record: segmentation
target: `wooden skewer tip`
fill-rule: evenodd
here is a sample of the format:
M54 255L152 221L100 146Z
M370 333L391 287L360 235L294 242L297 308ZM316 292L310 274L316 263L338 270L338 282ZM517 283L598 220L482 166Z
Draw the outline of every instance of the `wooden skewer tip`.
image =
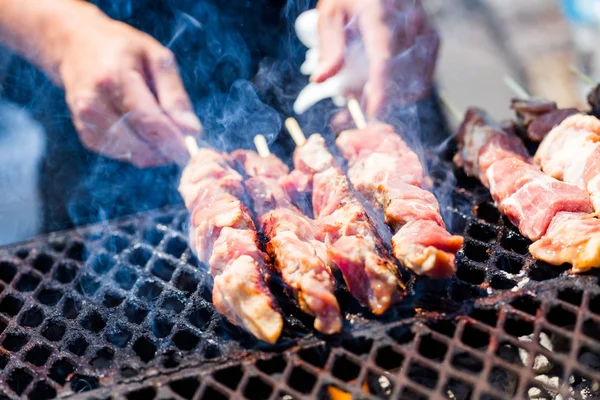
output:
M191 157L195 156L199 151L199 147L197 142L195 138L191 136L186 136L184 140L187 150Z
M574 75L575 75L583 81L592 86L595 86L599 83L595 81L595 80L575 66L570 64L569 69Z
M265 137L261 134L259 134L254 137L254 144L259 155L264 158L268 157L271 154Z
M527 99L531 98L531 95L517 82L511 77L507 75L504 76L504 81L507 86L518 96L522 98Z
M347 106L350 113L358 129L362 129L366 128L367 124L365 116L358 101L354 98L351 98L348 102Z
M289 118L285 120L285 125L288 131L295 143L298 147L302 146L306 142L306 138L304 134L297 121L293 118Z

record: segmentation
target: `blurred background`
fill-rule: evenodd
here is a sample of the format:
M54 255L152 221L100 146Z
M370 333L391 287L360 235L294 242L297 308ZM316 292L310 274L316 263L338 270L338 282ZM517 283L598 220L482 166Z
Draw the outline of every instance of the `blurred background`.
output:
M443 41L437 68L437 86L459 112L472 105L487 109L496 119L510 118L509 101L515 94L504 84L504 77L509 76L520 83L530 94L555 100L560 107L586 107L585 99L590 86L569 72L569 65L574 65L595 79L600 79L600 0L421 0L438 27ZM0 245L19 241L39 234L42 230L42 211L38 186L40 161L53 145L40 125L31 119L26 111L13 109L0 101ZM0 50L0 95L9 58L3 58ZM75 188L60 182L52 182L58 190L74 192ZM68 119L66 114L48 117ZM38 109L48 110L43 104Z
M442 40L442 45L437 68L437 80L439 88L460 111L473 104L483 108L497 118L508 118L512 115L508 107L510 98L515 94L504 84L504 76L508 75L523 86L530 94L551 99L557 102L560 107L578 106L585 107L585 99L590 86L572 74L568 68L572 64L596 79L600 79L600 0L463 0L459 1L423 0L427 10L438 26Z

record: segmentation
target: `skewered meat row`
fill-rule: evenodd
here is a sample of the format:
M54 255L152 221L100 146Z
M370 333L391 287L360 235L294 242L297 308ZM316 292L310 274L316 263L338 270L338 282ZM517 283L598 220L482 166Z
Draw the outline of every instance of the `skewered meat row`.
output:
M425 275L435 278L447 278L455 272L455 254L462 247L463 237L449 234L440 214L439 204L433 194L423 188L424 182L423 169L418 157L389 125L373 124L364 129L348 130L341 133L336 142L348 162L348 175L354 187L379 208L383 210L385 221L393 231L392 244L394 256L404 265L419 275Z
M573 108L565 109L558 109L555 102L539 99L520 100L514 99L511 106L516 112L518 122L527 129L527 137L531 140L541 143L535 155L534 160L542 169L547 174L559 180L574 184L587 191L591 198L596 213L600 212L600 148L600 121L594 116L584 114ZM588 96L588 101L592 108L592 113L597 112L598 108L598 96L600 86L596 86Z
M299 209L293 205L288 195L278 181L288 175L288 168L276 156L260 157L256 152L240 150L233 153L232 157L240 163L249 177L245 183L248 193L252 198L256 214L262 230L268 239L267 252L273 257L275 266L285 283L290 287L302 310L315 317L314 326L316 330L326 334L338 333L342 327L342 319L339 306L334 293L336 284L335 280L328 265L325 244L316 239L316 228L314 222L303 215Z
M242 184L242 176L230 166L226 155L209 149L202 149L192 159L183 172L179 190L191 215L190 242L200 261L209 265L211 274L214 278L213 302L218 312L226 316L232 323L243 326L258 338L274 344L280 335L283 325L283 319L275 305L275 300L264 281L267 274L266 255L260 250L257 233L250 213L241 200L244 196L244 188Z
M555 178L575 185L587 191L591 198L596 213L600 212L600 120L593 116L578 114L567 118L558 126L551 130L541 143L534 157L535 162L540 165L545 173Z
M367 306L375 314L381 314L404 296L406 288L401 280L397 267L386 251L365 209L353 192L345 175L330 153L322 136L315 134L308 138L304 144L296 149L294 156L295 170L287 178L285 183L289 193L298 194L312 192L312 206L316 222L319 227L317 239L324 241L327 245L328 258L339 268L350 291L361 304Z
M533 256L554 265L571 264L576 273L600 266L600 220L593 218L591 201L586 192L574 185L559 181L543 173L537 166L533 165L523 143L513 132L504 130L482 111L477 109L468 109L458 134L459 150L455 157L455 163L463 168L467 174L478 177L489 190L500 211L508 217L519 229L522 234L534 242L529 249Z

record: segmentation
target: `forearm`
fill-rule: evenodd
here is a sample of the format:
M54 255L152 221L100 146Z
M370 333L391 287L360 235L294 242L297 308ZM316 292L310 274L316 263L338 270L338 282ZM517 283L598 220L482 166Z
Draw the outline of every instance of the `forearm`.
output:
M79 0L0 0L0 42L29 61L45 71L56 83L60 83L59 71L62 55L72 35L76 33L78 24L90 17L98 17L102 15L98 9L91 5Z

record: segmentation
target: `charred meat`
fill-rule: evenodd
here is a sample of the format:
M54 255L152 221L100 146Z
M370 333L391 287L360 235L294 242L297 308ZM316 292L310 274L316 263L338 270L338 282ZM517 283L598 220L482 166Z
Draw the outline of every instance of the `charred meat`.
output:
M511 103L511 108L515 111L519 128L516 132L521 133L525 138L535 142L539 142L556 126L560 124L563 120L571 115L579 113L576 108L559 109L555 102L539 99L531 99L527 100L517 99L513 99Z

